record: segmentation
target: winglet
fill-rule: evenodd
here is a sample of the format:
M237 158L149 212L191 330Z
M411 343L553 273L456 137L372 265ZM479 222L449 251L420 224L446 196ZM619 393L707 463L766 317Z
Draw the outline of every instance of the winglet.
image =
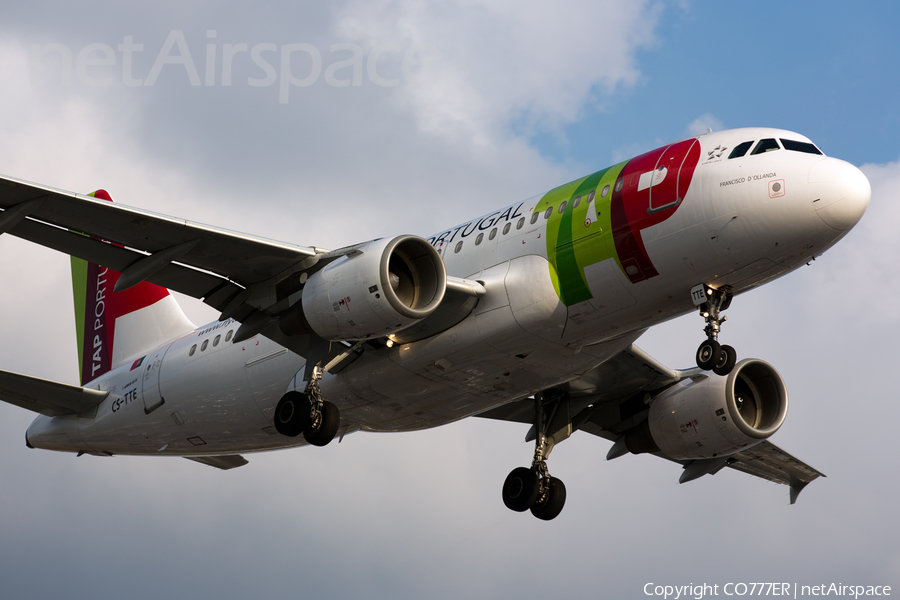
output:
M800 493L810 482L806 481L802 481L792 478L790 485L790 504L793 505Z

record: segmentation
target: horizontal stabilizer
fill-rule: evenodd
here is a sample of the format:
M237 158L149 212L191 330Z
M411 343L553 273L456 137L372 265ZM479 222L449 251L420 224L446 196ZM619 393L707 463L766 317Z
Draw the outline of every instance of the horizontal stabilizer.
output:
M0 400L48 416L57 416L82 413L99 405L110 393L99 391L4 371L0 371Z
M220 469L227 470L248 464L249 461L242 456L237 454L233 455L205 456L187 456L186 458L193 461Z

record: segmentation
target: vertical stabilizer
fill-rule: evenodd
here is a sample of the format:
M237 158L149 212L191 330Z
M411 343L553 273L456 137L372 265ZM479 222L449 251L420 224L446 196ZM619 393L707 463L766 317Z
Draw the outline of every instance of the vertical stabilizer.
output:
M72 276L81 383L85 385L127 359L137 358L161 344L194 329L194 324L189 321L174 298L167 289L144 281L120 292L112 291L121 273L71 256ZM104 190L99 190L88 195L112 202L111 196Z

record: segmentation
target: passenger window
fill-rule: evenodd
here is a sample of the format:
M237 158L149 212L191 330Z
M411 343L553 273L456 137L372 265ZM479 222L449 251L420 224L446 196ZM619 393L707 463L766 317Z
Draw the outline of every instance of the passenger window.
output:
M605 198L609 193L610 189L610 185L606 184L603 188L601 192L601 197Z
M221 335L217 335L214 340L213 343L213 345L214 347L218 345L220 341Z
M225 338L225 342L231 341L230 340L232 336L232 331L228 331Z
M616 192L620 192L622 189L624 185L624 179L619 179L616 184L615 189Z
M505 236L509 232L511 227L511 223L507 222L509 223L506 223L503 229L503 233Z
M455 253L459 253L461 250L463 246L463 241L459 241L456 246L454 252Z
M516 226L516 229L519 230L523 227L525 222L525 218L523 217L519 219Z
M489 236L489 240L494 240L497 234L497 228L494 228L490 231Z
M780 148L776 140L771 138L762 139L756 146L751 153L751 155L756 155L780 149Z
M544 213L544 217L545 219L549 219L549 218L553 212L553 207L551 206L549 207L548 207Z
M480 245L481 241L482 242L484 235L483 231L481 234L480 232L476 238L475 245Z
M204 340L200 348L201 352L206 350L205 349L207 348L209 342L208 338L207 340Z
M824 154L813 144L799 141L780 139L782 146L787 150L808 153L818 155Z
M539 214L541 214L536 212L532 215L530 223L533 224L535 224L539 217Z
M195 354L197 347L197 345L195 344L190 348L189 352L189 356L193 356Z
M565 201L563 201L560 205L558 210L559 214L563 214L566 208L567 202Z
M577 208L579 206L581 198L581 196L579 196L574 199L572 207L573 207L573 209Z
M595 191L591 191L588 195L586 202L589 204L592 202L595 196Z
M728 157L730 159L742 157L744 156L752 145L753 144L753 140L740 143L740 144L735 147Z

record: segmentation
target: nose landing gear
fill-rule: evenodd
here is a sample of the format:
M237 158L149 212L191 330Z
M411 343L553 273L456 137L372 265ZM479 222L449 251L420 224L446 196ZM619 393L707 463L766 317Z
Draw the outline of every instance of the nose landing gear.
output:
M705 332L708 339L701 343L697 350L696 359L698 367L705 370L710 370L719 375L728 375L736 364L737 357L735 349L728 345L720 345L717 339L722 323L726 321L727 317L721 313L729 307L733 296L730 285L717 289L713 288L705 284L701 284L691 289L692 300L699 309L706 322Z
M561 404L561 399L547 399L543 393L535 394L535 453L531 467L520 467L513 470L508 476L503 484L502 493L503 502L509 509L519 512L524 512L530 509L533 515L540 519L549 521L559 515L564 506L566 498L566 490L562 481L550 476L546 460L555 442L548 432ZM552 407L550 418L544 419L545 408Z

